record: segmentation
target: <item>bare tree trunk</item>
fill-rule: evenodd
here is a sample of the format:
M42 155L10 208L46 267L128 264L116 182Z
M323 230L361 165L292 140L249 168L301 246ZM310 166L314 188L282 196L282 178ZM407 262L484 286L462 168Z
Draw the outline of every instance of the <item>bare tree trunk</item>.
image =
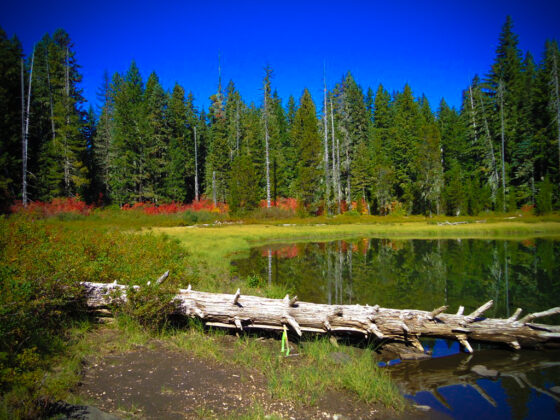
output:
M491 183L492 193L493 198L495 199L497 184L499 178L497 170L497 166L494 151L493 144L486 115L483 100L479 90L479 100L481 108L483 112L483 118L487 140L488 141L489 149L491 157L492 169Z
M65 82L66 104L66 130L64 136L64 173L65 195L68 196L70 195L70 168L68 144L68 135L70 108L69 72L69 58L68 47L66 50L65 73Z
M331 126L332 148L332 168L333 190L333 195L337 194L336 195L337 205L339 215L341 211L340 204L341 193L340 188L340 178L339 167L337 171L335 151L336 148L335 143L338 143L335 141L334 118L334 114L332 100L331 98L330 103Z
M324 110L323 114L324 126L324 160L325 182L325 192L326 196L325 203L325 211L328 215L329 212L330 192L329 170L328 151L328 126L327 117L328 113L327 106L327 95L326 80L325 69L324 71Z
M47 83L49 94L50 109L51 125L52 135L53 141L54 141L56 134L55 130L54 113L53 106L52 91L50 81L49 59L48 54L48 47L47 45L45 52L46 67L47 73Z
M502 82L500 79L498 89L498 95L500 103L500 109L501 131L501 153L502 175L502 191L503 207L503 211L506 212L506 208L505 177L505 143L504 120L504 114L503 110L504 106L504 98L503 100L505 86L504 88L503 80Z
M560 172L560 97L559 76L556 49L553 52L552 78L554 98L554 103L556 110L557 135L558 141L558 149L559 169Z
M216 190L216 171L214 170L212 174L212 185L213 203L215 207L217 205Z
M239 112L239 101L237 102L236 111L236 153L239 154L240 138L240 132L239 121L240 117Z
M267 95L267 83L265 77L264 94L264 115L265 137L265 149L266 171L266 184L267 204L267 208L271 208L271 202L270 179L270 172L269 149L269 143L268 120Z
M345 162L347 177L347 208L348 210L352 210L351 188L351 182L350 165L349 146L350 148L349 140L350 139L346 138L346 148L345 146L346 162Z
M21 61L21 126L22 134L21 132L22 150L22 167L23 165L23 161L25 156L27 155L25 143L26 139L25 120L25 96L24 73L24 60L22 56ZM26 172L26 168L21 169L25 175ZM22 192L24 189L26 194L26 185L25 188L22 188ZM24 203L23 201L24 206L27 204L25 199ZM22 181L24 179L22 176Z
M22 201L24 206L26 207L28 202L27 191L27 171L28 149L29 122L30 110L31 93L32 81L32 77L34 62L34 57L35 47L32 54L32 59L29 78L28 94L27 105L26 118L25 129L22 147Z
M340 214L342 210L341 205L342 198L341 175L341 168L340 147L340 142L338 138L336 139L337 159L337 173L338 201L339 212Z
M472 118L472 122L474 137L475 142L477 142L477 129L475 117L475 111L473 97L472 85L470 85L469 88L469 93L471 106Z
M198 157L197 136L197 129L196 125L193 127L194 131L194 136L195 156L195 201L199 202L199 195L198 174Z

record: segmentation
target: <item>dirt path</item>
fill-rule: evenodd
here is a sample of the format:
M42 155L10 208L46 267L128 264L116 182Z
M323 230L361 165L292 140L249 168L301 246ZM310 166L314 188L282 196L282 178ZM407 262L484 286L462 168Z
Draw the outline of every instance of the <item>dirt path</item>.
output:
M195 357L185 352L173 350L156 340L152 340L147 345L139 346L132 350L107 355L85 365L83 380L75 393L103 411L125 418L158 419L189 419L228 418L235 419L245 416L251 418L264 418L267 414L289 419L366 419L395 417L395 414L380 407L365 404L342 392L332 391L323 396L314 407L302 407L286 402L280 402L271 398L267 390L266 378L256 372L225 366ZM108 330L107 334L116 334L115 330ZM427 414L412 413L421 417Z

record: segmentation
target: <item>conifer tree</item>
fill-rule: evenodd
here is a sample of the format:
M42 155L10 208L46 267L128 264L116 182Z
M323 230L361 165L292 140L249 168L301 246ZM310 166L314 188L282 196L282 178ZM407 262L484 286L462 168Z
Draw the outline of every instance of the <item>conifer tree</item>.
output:
M112 168L109 179L109 185L115 201L120 205L137 201L143 201L145 192L146 181L148 174L146 170L146 144L147 126L144 99L144 85L138 68L133 61L124 77L118 75L114 77L113 85L115 89L115 130L112 157Z
M35 151L32 156L39 166L33 170L36 175L34 189L37 198L48 200L58 196L71 196L83 192L87 188L88 174L84 160L87 140L82 136L82 122L84 113L81 108L84 101L78 85L82 77L79 73L72 42L66 32L60 29L51 36L46 35L37 46L36 87L31 111L34 115L32 135Z
M306 210L312 213L318 211L320 199L322 196L322 189L317 186L321 184L322 174L321 162L322 164L321 142L316 115L316 109L309 92L306 88L301 98L299 106L294 117L294 121L292 127L292 137L294 141L298 157L297 172L297 194L299 199Z
M144 152L146 156L146 183L144 189L144 198L156 203L165 197L164 188L164 183L167 176L166 169L168 158L169 128L167 118L167 108L168 96L164 91L155 72L152 72L148 78L144 95L146 127Z
M6 32L0 27L0 86L0 127L0 213L6 211L13 200L19 196L21 181L21 151L23 116L21 103L23 87L22 82L25 78L22 58L23 54L21 45L16 36L8 40Z
M103 198L103 202L107 204L111 200L109 183L112 157L111 151L114 141L114 90L109 76L106 71L103 76L103 81L97 95L98 99L102 104L94 138L94 156L96 171L96 178L99 185L99 192Z
M184 89L178 84L175 84L169 102L168 111L169 143L165 187L167 197L174 201L184 202L187 198L187 161L189 157L187 146L187 140L190 136L187 126L187 111L185 93Z

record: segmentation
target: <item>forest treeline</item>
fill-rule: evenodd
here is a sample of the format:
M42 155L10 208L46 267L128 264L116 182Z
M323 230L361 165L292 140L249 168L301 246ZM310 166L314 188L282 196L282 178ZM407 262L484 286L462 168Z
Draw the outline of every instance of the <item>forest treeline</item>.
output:
M24 57L20 41L0 30L0 199L5 210L15 199L48 201L54 198L80 196L93 203L110 204L189 202L204 197L215 202L227 202L232 211L251 210L264 200L271 207L279 197L297 197L301 210L314 214L327 210L332 215L356 206L356 211L374 214L477 214L484 211L510 211L524 206L544 213L559 207L560 159L560 52L557 41L546 41L542 60L536 63L530 52L521 52L511 18L507 18L501 32L494 62L483 77L476 76L464 90L460 110L452 108L443 100L433 108L424 95L416 97L408 84L399 92L388 92L382 85L364 90L349 72L314 101L306 88L299 99L290 96L285 104L274 88L272 68L264 68L260 104L245 102L232 80L224 87L220 78L207 110L196 108L194 95L178 84L166 92L154 71L145 80L134 62L124 74L105 75L99 90L100 109L86 108L80 87L82 77L70 36L60 29L41 38L29 57Z

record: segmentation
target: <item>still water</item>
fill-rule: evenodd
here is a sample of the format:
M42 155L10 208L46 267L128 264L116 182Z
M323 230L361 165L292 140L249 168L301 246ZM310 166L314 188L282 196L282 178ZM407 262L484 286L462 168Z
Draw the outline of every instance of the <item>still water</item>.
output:
M249 258L234 261L239 276L282 285L302 301L335 304L378 304L383 307L431 310L445 304L452 313L462 304L467 314L491 298L495 305L484 314L490 317L509 317L519 306L525 313L543 310L560 305L560 242L541 239L517 241L471 240L410 240L362 239L351 241L273 245L251 249ZM434 359L416 362L392 361L387 367L407 397L422 405L428 405L455 418L560 418L560 352L523 350L519 352L476 346L474 356L462 353L457 343L440 340L425 340L423 346L433 351ZM560 316L541 319L543 323L560 323ZM488 371L482 377L475 366L484 366Z

